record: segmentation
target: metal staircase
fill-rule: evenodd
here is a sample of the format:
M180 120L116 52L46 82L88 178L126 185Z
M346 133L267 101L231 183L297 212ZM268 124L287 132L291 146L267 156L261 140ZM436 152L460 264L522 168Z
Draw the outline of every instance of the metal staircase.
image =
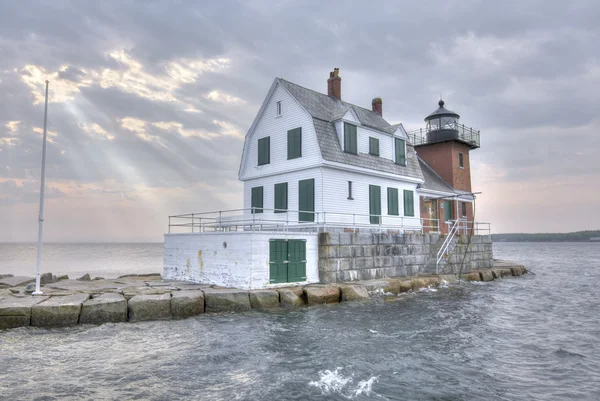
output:
M466 219L456 219L453 223L448 234L445 238L437 253L436 258L435 273L439 275L439 270L440 264L445 263L445 259L454 249L458 241L457 235L461 229L461 225L463 226L468 223Z

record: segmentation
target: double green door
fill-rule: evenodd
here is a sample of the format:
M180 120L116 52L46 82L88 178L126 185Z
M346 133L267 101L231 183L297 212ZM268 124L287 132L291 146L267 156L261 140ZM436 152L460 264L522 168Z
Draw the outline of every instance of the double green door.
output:
M270 283L281 283L306 281L306 240L288 240L272 239L269 241L270 249Z

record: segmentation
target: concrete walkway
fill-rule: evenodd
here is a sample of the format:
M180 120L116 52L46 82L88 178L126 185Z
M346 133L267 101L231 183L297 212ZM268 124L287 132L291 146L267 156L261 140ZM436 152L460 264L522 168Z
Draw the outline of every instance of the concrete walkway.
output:
M48 327L62 327L80 324L94 324L159 320L180 319L207 313L288 308L327 303L334 303L367 299L375 294L394 295L431 286L439 286L443 281L455 282L459 279L454 275L411 277L402 277L324 285L320 284L284 288L257 290L241 290L180 281L162 280L160 275L131 275L116 279L83 281L67 279L44 285L42 296L32 296L26 292L26 286L34 279L26 277L0 277L0 330L25 326ZM462 279L469 281L488 281L509 276L519 276L528 272L523 266L508 261L496 261L491 269L476 270L462 275Z

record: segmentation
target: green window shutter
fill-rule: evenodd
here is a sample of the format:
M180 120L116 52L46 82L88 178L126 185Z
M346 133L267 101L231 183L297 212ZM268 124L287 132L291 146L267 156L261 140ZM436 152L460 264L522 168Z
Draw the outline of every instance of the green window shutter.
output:
M314 222L314 207L315 202L314 183L314 179L308 179L299 181L299 222Z
M270 162L270 137L266 137L258 140L258 165L262 165L269 164Z
M452 218L452 204L450 200L445 200L444 203L444 220L447 221L451 220Z
M344 123L344 151L348 153L358 154L357 139L357 127L354 125L348 123Z
M388 201L388 215L399 215L398 205L398 189L396 188L389 188L387 189Z
M380 224L381 208L381 190L380 186L369 185L369 204L370 224Z
M371 137L369 137L369 154L373 155L378 156L380 155L379 148L379 139Z
M395 138L395 163L400 165L405 166L407 165L406 150L406 146L405 140L399 138Z
M281 183L275 184L274 191L274 205L275 213L282 213L287 211L288 207L288 183Z
M251 201L252 213L263 213L263 188L262 186L260 187L253 187L251 190Z
M414 217L414 195L413 191L408 190L404 190L404 216L409 216Z
M288 154L287 159L293 159L298 158L302 156L302 127L291 130L288 131Z

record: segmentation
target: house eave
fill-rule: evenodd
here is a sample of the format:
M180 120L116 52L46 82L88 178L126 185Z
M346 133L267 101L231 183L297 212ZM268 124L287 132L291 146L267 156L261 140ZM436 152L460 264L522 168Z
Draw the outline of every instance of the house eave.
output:
M389 178L396 180L401 181L409 182L418 184L424 182L424 180L418 178L383 172L376 170L369 169L350 165L342 163L335 162L324 160L323 162L323 166L341 170L355 172L378 177Z

